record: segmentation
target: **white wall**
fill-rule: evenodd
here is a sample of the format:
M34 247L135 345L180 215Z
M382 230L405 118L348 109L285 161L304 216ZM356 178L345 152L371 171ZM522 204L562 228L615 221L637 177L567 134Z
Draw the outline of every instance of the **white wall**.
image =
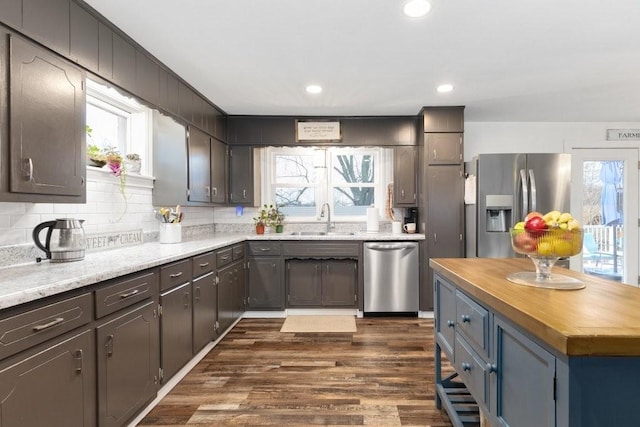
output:
M606 141L606 129L640 129L640 122L583 123L575 122L465 122L464 149L464 160L469 161L475 156L481 153L547 152L551 153L560 152L570 153L572 148L640 148L640 141L623 142L615 141Z

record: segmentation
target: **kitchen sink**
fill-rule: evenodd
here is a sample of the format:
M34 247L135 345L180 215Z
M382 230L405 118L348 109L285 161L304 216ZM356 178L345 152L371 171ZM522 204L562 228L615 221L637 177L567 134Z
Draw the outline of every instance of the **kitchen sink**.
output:
M323 235L332 236L347 236L354 235L357 233L351 232L328 232L330 233L319 231L299 231L295 232L291 232L290 235L297 236L325 236Z
M357 234L354 232L330 232L326 234L328 235L343 236L348 236Z

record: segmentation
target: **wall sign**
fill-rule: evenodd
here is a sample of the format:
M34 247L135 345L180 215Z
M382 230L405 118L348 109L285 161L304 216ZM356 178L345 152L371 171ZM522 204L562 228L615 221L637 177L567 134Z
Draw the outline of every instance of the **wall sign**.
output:
M139 229L135 230L96 234L86 235L86 250L101 250L126 246L143 244L143 229Z
M341 132L340 121L312 121L296 120L296 142L310 142L315 141L334 142L341 141L342 137Z
M640 129L607 129L606 141L635 141L640 140Z

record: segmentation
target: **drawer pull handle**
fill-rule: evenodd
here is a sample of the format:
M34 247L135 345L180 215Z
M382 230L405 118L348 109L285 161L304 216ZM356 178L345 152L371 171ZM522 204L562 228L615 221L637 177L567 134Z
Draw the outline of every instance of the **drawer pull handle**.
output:
M471 364L465 362L461 363L462 370L467 372L471 371Z
M455 322L452 320L448 320L447 322L447 326L449 327L453 327L455 326Z
M471 316L464 314L466 315L461 315L461 318L462 322L466 323L470 323L471 318L469 317Z
M486 368L489 373L496 373L497 371L497 365L495 364L487 363Z
M222 256L221 259L222 260L224 261L229 260L230 257L228 256Z
M185 292L183 296L184 296L184 307L187 308L189 307L190 294L189 292Z
M60 324L65 321L63 317L59 317L47 323L39 325L34 326L33 329L34 332L38 332L55 326Z
M262 252L268 252L272 249L268 247L261 247L260 250Z
M210 263L208 262L204 262L206 263L200 263L199 266L200 268L204 268L208 266L209 266Z
M113 354L113 346L114 336L115 335L111 334L107 336L106 351L106 353L107 357L111 357Z
M171 273L170 278L177 278L183 275L183 272L179 272L177 273L172 274Z
M139 293L139 289L135 289L131 291L130 292L121 294L120 297L121 299L125 299L133 296Z
M79 374L82 373L83 365L83 350L81 349L76 349L73 356L76 361L76 367L75 371Z

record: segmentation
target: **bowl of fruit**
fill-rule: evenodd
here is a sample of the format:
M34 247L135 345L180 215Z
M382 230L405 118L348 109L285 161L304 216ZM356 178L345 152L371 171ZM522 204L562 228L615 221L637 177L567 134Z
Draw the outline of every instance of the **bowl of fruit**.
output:
M567 258L578 254L582 251L583 232L578 221L573 218L570 213L563 213L555 210L544 214L537 212L530 212L523 221L516 224L510 230L511 245L516 253L526 255L533 261L536 271L512 273L506 278L515 283L533 286L557 289L580 289L584 287L583 283L577 279L562 275L551 273L551 269L560 258Z

